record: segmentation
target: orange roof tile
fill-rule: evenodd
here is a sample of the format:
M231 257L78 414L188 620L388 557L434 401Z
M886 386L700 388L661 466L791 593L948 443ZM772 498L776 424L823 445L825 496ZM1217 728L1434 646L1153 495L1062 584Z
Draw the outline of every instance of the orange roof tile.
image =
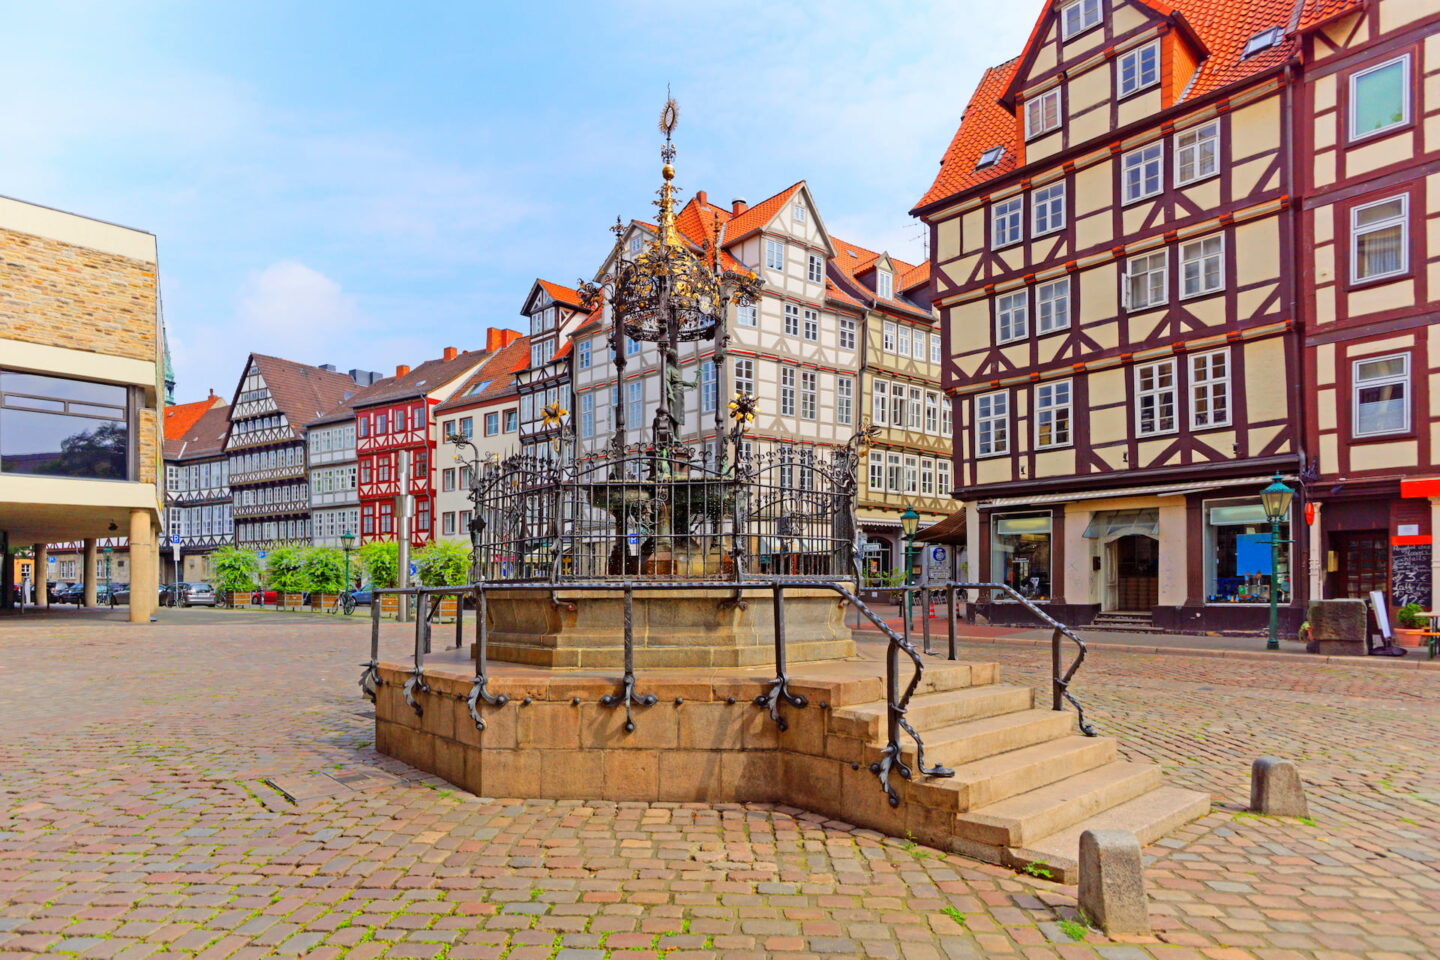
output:
M528 337L519 337L504 348L492 354L450 398L436 407L437 412L468 407L488 402L513 391L515 374L528 366L530 358L530 342ZM488 382L478 394L471 395L471 391Z
M795 193L806 184L801 180L782 191L734 216L729 222L726 230L725 241L727 245L737 242L763 228Z
M1300 33L1316 28L1336 18L1364 8L1365 0L1298 0L1293 32Z
M830 239L836 250L836 255L830 262L852 289L863 294L864 300L873 301L877 306L933 318L931 311L900 296L881 298L877 296L872 284L861 281L860 276L870 271L881 257L881 253L861 247L832 235ZM904 278L923 268L928 276L928 263L923 265L912 265L892 255L887 255L896 272L896 291L902 293L907 289L903 282Z
M164 411L163 431L165 440L181 440L204 414L218 405L223 405L223 400L212 393L205 400L167 406Z
M537 284L541 286L552 299L569 306L582 307L581 298L578 290L542 279L537 279Z
M1364 0L1172 0L1143 0L1156 14L1171 21L1182 34L1191 36L1207 51L1179 102L1184 102L1234 84L1292 58L1298 43L1292 35L1274 46L1249 57L1242 56L1248 39L1268 27L1288 27L1299 4L1323 7L1325 17L1336 15L1335 10ZM1007 174L1023 164L1024 154L1020 119L1000 102L1026 59L1023 55L986 71L971 98L932 185L916 205L918 209ZM978 171L975 166L983 153L994 147L1005 148L998 162ZM1032 37L1033 42L1055 0L1046 0Z

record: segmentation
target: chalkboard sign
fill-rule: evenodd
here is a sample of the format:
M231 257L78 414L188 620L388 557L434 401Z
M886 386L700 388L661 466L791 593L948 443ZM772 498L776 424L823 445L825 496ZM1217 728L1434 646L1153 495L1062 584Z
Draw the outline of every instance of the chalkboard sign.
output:
M1431 544L1403 544L1392 547L1392 583L1391 600L1396 607L1415 602L1426 610L1430 609L1432 596L1431 573Z

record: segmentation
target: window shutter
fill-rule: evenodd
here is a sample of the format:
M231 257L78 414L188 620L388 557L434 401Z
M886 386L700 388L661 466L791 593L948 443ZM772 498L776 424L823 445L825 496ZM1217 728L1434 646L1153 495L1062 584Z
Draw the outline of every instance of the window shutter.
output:
M1122 309L1128 310L1130 306L1129 299L1130 277L1128 268L1121 273L1121 284L1120 298Z

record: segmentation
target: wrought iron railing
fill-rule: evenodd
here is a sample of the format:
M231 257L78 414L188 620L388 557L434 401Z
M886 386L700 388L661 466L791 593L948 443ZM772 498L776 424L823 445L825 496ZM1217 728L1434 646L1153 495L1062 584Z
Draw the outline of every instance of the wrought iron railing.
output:
M402 690L405 701L418 715L424 711L416 692L435 693L424 681L423 663L431 647L432 623L444 596L456 597L455 645L463 644L466 598L474 605L475 671L469 694L462 697L478 730L486 726L478 702L504 707L509 697L489 691L487 593L495 589L548 592L552 603L564 603L559 594L571 590L620 591L623 595L623 674L616 691L598 699L603 706L626 709L626 731L635 730L635 708L655 705L655 695L639 692L634 660L633 595L636 589L651 591L710 589L770 589L773 597L775 676L752 701L766 710L782 732L789 728L781 704L801 710L809 705L805 697L790 690L785 629L785 592L794 589L822 589L834 592L871 622L887 639L885 676L887 709L886 744L871 768L892 807L899 804L899 796L889 778L892 771L909 780L914 773L902 758L902 733L915 741L916 770L926 777L948 777L954 772L942 766L925 764L923 739L907 719L908 706L923 677L926 663L912 642L910 617L906 615L902 632L897 632L844 583L829 579L775 578L732 581L637 581L633 580L550 583L491 581L460 586L376 589L371 609L371 654L360 680L361 689L374 701L381 681L378 672L381 619L379 596L415 597L427 612L415 618L413 666ZM1062 710L1067 702L1077 710L1079 728L1089 737L1097 734L1068 685L1087 654L1084 642L1070 630L1004 584L948 582L895 590L918 592L927 614L931 593L943 591L948 602L949 660L957 659L957 593L965 590L998 591L1010 597L1052 627L1052 710ZM1062 636L1078 647L1077 657L1062 674ZM929 616L923 617L924 653L931 653ZM908 657L913 669L904 681L900 655Z

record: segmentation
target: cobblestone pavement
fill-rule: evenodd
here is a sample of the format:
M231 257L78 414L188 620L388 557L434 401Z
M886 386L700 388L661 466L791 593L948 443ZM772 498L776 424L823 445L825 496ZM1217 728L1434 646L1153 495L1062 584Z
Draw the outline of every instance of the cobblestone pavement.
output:
M1163 762L1174 782L1214 793L1214 813L1146 852L1156 937L1118 943L1074 925L1073 890L788 810L763 807L518 801L476 798L374 753L367 708L354 687L367 642L364 621L263 613L162 611L158 627L135 627L88 615L0 621L0 955L248 957L565 958L727 957L1053 958L1261 960L1440 957L1440 673L1097 651L1074 686L1103 731L1122 736L1126 753ZM1298 760L1310 788L1312 823L1244 815L1250 759L1267 752ZM368 772L359 789L290 804L264 781L329 773L342 780ZM984 645L964 652L1001 663L1006 679L1043 683L1045 651ZM408 641L408 627L388 626L386 642L398 655Z

